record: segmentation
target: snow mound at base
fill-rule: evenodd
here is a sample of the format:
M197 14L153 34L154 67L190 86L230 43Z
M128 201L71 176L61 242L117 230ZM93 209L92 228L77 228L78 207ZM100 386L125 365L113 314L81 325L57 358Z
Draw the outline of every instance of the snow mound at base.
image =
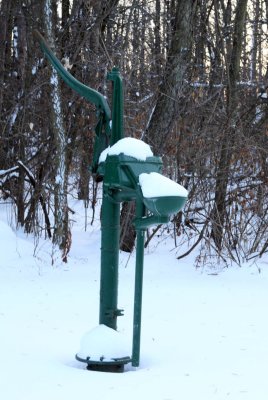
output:
M76 355L82 359L86 359L89 357L91 361L110 361L117 358L122 358L128 356L129 350L124 336L120 333L104 325L100 325L88 332L82 337L81 341L80 350Z

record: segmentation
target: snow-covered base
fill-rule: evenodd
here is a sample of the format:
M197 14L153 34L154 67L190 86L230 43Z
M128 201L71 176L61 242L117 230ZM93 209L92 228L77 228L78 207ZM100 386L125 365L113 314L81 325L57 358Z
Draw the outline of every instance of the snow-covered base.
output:
M104 325L99 325L88 332L82 337L80 350L77 354L78 357L85 360L89 358L92 363L92 361L101 362L109 362L115 360L113 359L128 357L130 353L128 344L123 335L116 331Z

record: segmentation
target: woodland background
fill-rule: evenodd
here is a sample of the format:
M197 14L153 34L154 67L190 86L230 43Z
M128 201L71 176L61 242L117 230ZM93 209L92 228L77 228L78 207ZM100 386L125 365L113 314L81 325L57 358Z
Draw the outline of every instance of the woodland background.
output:
M115 65L119 67L125 83L125 135L141 139L150 144L155 154L163 156L164 174L186 187L189 192L189 199L184 210L175 216L168 227L160 226L147 233L147 243L153 235L169 234L173 236L175 245L181 248L179 259L198 246L200 250L196 261L197 265L219 257L226 262L231 260L239 264L243 261L259 257L268 251L267 156L268 145L267 106L268 71L267 46L268 0L152 0L106 0L0 0L0 201L13 202L17 225L27 232L45 236L61 247L63 260L67 261L67 255L71 245L71 210L68 205L68 193L84 201L86 207L95 207L98 194L98 184L91 178L90 169L96 119L94 107L78 96L59 80L44 57L33 37L33 30L38 28L67 69L79 80L111 98L111 86L106 80L106 73ZM132 251L134 244L134 235L129 228L133 207L123 205L121 249Z

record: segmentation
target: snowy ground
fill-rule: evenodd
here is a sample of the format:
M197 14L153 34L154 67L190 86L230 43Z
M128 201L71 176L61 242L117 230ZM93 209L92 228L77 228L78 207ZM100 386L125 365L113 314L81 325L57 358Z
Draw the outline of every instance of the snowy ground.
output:
M184 400L230 399L235 400L268 400L267 366L268 362L268 327L267 316L268 294L268 266L264 259L258 266L232 267L221 271L216 270L195 269L190 258L177 261L171 243L164 243L145 252L145 265L141 357L141 365L137 370L128 365L123 374L88 372L74 357L80 347L80 340L84 333L98 324L100 235L98 223L84 231L83 224L77 223L83 219L83 205L76 204L75 222L73 229L73 244L68 265L60 265L57 259L57 253L53 254L54 266L51 265L52 251L42 240L37 244L20 232L14 232L6 223L6 208L2 205L0 209L0 249L1 253L0 268L0 386L1 400L70 400L83 398L119 400L125 399ZM131 349L134 266L135 257L121 254L120 269L119 308L124 308L126 316L119 318L119 330L129 342L130 354Z

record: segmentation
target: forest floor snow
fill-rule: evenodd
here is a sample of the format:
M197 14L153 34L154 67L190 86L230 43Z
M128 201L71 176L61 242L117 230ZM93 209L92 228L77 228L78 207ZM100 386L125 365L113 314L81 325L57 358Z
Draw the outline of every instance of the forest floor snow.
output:
M83 207L78 201L75 208L72 246L68 263L61 264L57 253L44 240L34 243L33 238L11 228L5 205L0 207L0 328L0 391L2 400L70 400L84 398L116 400L146 398L157 400L224 400L268 400L267 366L268 362L268 325L267 318L268 296L268 260L263 260L257 265L214 269L194 268L192 256L178 261L169 241L163 241L157 246L152 246L145 253L141 349L141 362L138 368L127 365L124 373L120 374L87 371L84 364L75 359L83 335L98 324L99 295L100 234L98 221L85 230L83 224ZM118 330L126 339L131 354L135 255L120 253L119 307L124 309L125 316L118 318Z

